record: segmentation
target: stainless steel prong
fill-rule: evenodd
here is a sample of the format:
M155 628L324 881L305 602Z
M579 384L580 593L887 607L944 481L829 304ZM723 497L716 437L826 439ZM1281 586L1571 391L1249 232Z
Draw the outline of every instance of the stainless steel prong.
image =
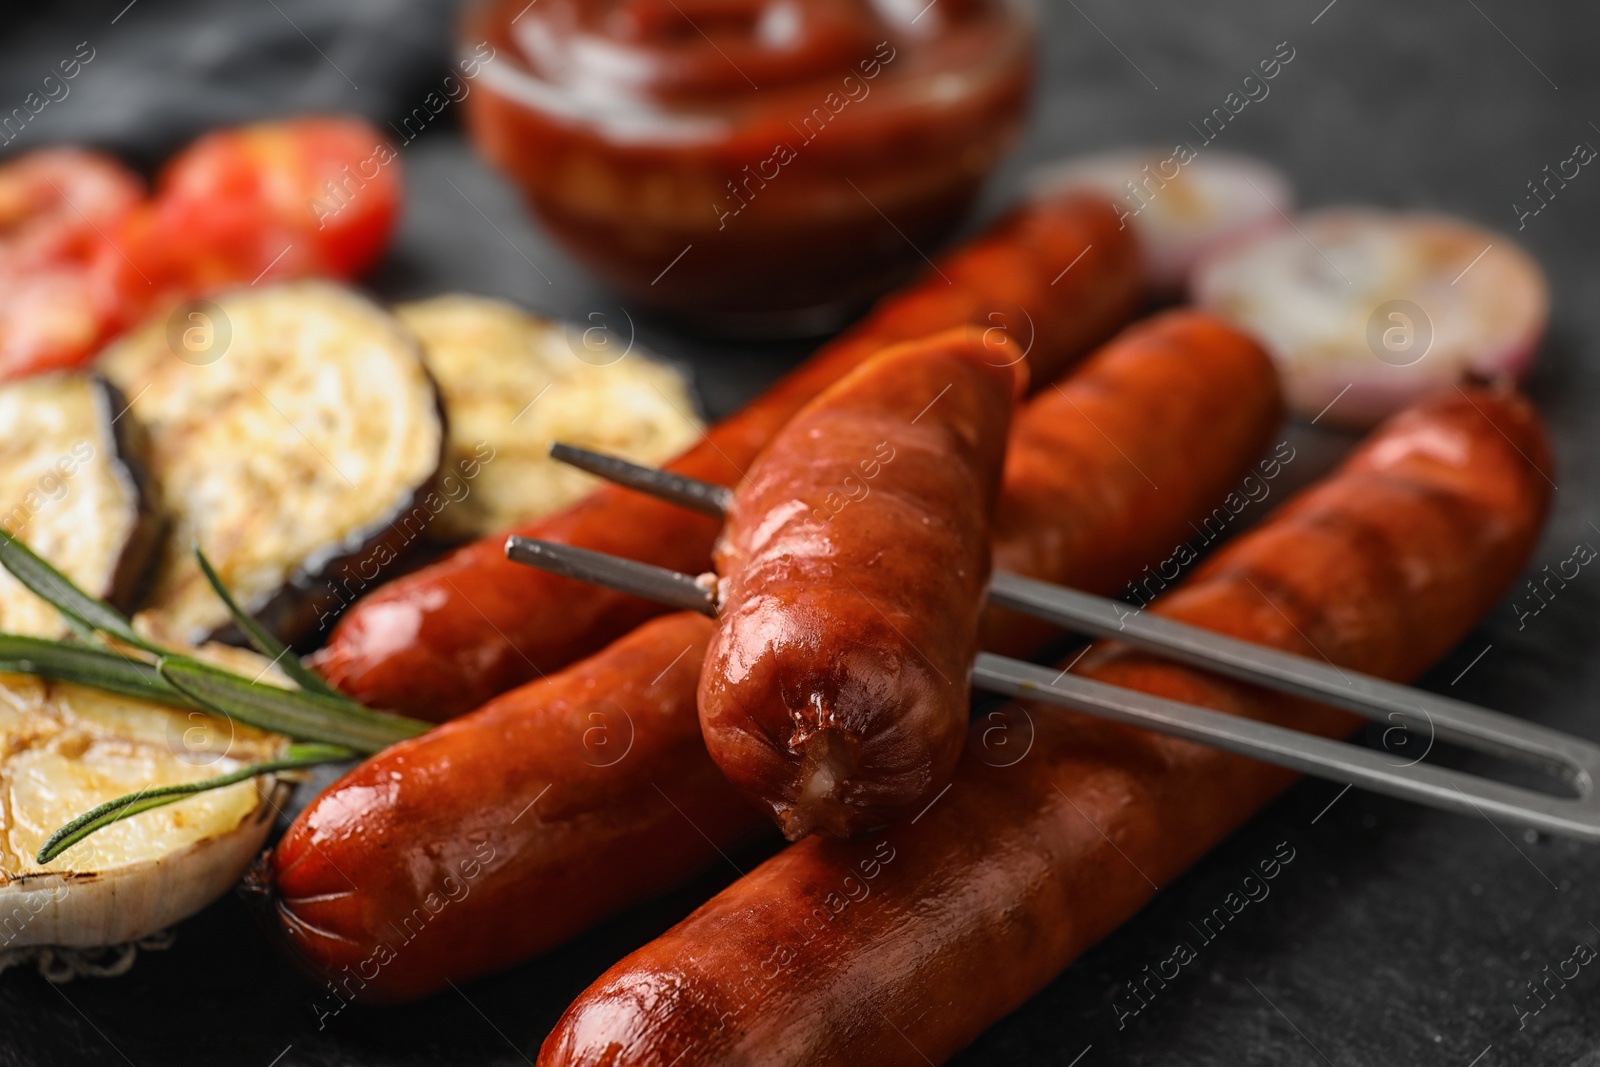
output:
M557 442L551 445L549 453L553 459L585 471L611 482L716 518L723 518L731 505L733 493L728 488L659 469L635 464L617 457Z
M976 688L1059 707L1208 745L1320 777L1457 813L1506 820L1554 834L1600 844L1600 799L1593 794L1588 770L1596 767L1597 746L1571 737L1570 768L1588 768L1567 780L1581 792L1578 797L1564 797L1522 788L1417 759L1403 759L1390 753L1181 702L982 652L975 661L972 680ZM1515 733L1517 726L1552 734L1530 724L1475 707L1474 713L1503 720L1502 736Z
M716 598L711 575L704 579L659 567L572 546L517 536L508 537L505 550L509 559L562 576L616 590L682 610L694 611L712 617L716 616Z
M1520 719L1412 687L1404 686L1168 619L1128 604L1003 572L995 573L989 595L990 603L1049 621L1075 632L1120 641L1181 663L1340 707L1377 722L1427 732L1431 737L1532 766L1568 781L1579 793L1587 793L1600 777L1600 746Z
M1565 782L1576 797L1537 792L1417 760L1398 760L1387 753L1107 685L1015 660L980 652L971 677L976 688L1055 705L1206 744L1318 776L1455 812L1500 817L1557 834L1600 843L1600 745L1504 714L1170 620L1123 603L999 571L993 577L988 602L1059 624L1069 630L1131 644L1187 665L1351 710L1370 720L1425 733L1430 744L1437 739L1534 766ZM515 537L507 548L513 559L713 616L712 595L699 578L565 546L523 542L562 554L565 563L521 557ZM725 512L731 490L584 450L556 445L551 454L631 488L714 515Z

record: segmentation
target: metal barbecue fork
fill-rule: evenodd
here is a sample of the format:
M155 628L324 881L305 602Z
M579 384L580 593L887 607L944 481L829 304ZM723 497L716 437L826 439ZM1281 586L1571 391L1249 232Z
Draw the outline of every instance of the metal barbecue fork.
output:
M970 676L973 687L1004 695L1048 703L1078 712L1182 738L1307 773L1454 812L1504 818L1550 833L1600 843L1600 799L1594 792L1600 769L1600 746L1511 716L1137 611L1119 602L1004 572L994 573L987 602L1055 623L1073 632L1116 640L1184 664L1352 711L1375 722L1428 724L1429 750L1435 738L1532 766L1562 780L1577 796L1559 797L1414 760L1400 763L1389 753L1117 687L1056 670L980 651ZM510 560L713 617L717 609L714 585L702 578L575 547L513 536L505 547ZM551 456L622 486L716 517L724 516L733 494L726 488L571 446L555 444Z

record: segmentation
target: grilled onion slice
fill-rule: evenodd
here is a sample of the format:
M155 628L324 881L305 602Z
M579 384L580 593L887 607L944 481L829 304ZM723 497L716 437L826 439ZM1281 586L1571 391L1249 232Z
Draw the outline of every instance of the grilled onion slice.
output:
M549 444L561 441L616 454L640 463L659 464L697 441L702 427L682 375L630 348L627 323L559 325L501 301L465 295L446 295L397 307L396 314L420 338L424 358L441 391L450 426L443 489L453 503L441 512L430 532L440 539L464 539L485 535L560 509L594 489L597 479L548 458Z
M445 434L438 396L410 334L388 313L349 289L326 283L304 282L235 291L182 307L143 326L107 350L98 366L134 402L131 412L149 430L152 474L171 524L144 613L144 624L168 640L196 644L227 629L229 618L192 559L192 544L200 545L243 607L286 641L297 640L315 626L320 604L340 596L334 585L357 573L368 584L426 527L433 515L421 502L438 470Z
M81 375L59 374L23 379L0 385L0 524L71 578L80 588L125 610L131 607L159 542L160 526L148 508L142 473L144 459L135 422L122 416L126 405L106 381ZM67 631L57 611L7 573L0 570L0 632L59 637Z
M226 891L260 849L277 810L269 800L279 781L268 775L204 793L127 818L77 843L44 868L34 862L37 851L55 829L99 804L145 788L209 778L280 754L286 740L205 714L169 709L83 687L0 673L0 905L0 955L35 946L109 946L141 939L189 916Z
M1029 178L1035 191L1056 193L1073 188L1097 189L1112 197L1123 224L1132 226L1142 246L1149 285L1160 295L1174 295L1182 290L1197 262L1220 249L1259 233L1283 227L1295 200L1292 184L1284 173L1253 157L1213 150L1197 155L1185 145L1174 151L1150 150L1089 155L1038 168Z
M1535 357L1548 318L1549 296L1541 267L1509 237L1450 216L1340 207L1305 215L1294 228L1265 233L1205 259L1194 271L1194 302L1251 332L1275 358L1291 409L1304 418L1361 429L1372 425L1424 395L1470 378L1493 380L1521 378Z

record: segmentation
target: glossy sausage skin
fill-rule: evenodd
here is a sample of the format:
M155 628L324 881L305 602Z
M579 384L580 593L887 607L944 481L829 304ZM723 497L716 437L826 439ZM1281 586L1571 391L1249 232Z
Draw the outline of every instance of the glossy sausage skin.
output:
M1106 596L1118 592L1146 566L1157 577L1208 514L1223 503L1256 458L1267 453L1282 416L1278 382L1269 357L1254 340L1221 321L1201 313L1175 309L1130 326L1061 381L1043 389L1016 417L1010 439L994 537L994 567ZM1046 623L1011 612L991 610L983 631L983 647L1011 656L1029 654L1054 632ZM1257 482L1294 454L1278 447L1255 469Z
M395 746L352 771L312 801L257 871L251 886L294 956L342 997L374 1002L412 999L544 951L693 870L721 861L706 840L725 850L772 825L728 784L707 756L694 708L701 653L713 624L696 616L671 616L648 624L593 657L496 699L479 711L412 742ZM1279 402L1272 364L1255 346L1198 315L1180 315L1131 328L1064 381L1024 406L1013 427L1001 500L1030 500L1034 523L1009 522L1002 502L996 556L1034 576L1109 593L1134 576L1120 543L1136 537L1166 552L1257 456L1278 424ZM429 915L428 899L485 842L498 858L448 910L453 927L434 925L381 969L363 962L388 953L396 930L415 927L418 909ZM658 703L660 710L623 719L588 700L628 705L636 696ZM531 810L527 806L548 783L575 782L585 803L563 805L556 786ZM468 847L439 843L464 840L487 827L494 832ZM1179 473L1214 492L1192 497ZM629 737L628 755L607 769L609 763ZM1149 410L1162 417L1147 424L1135 413ZM1138 474L1128 459L1150 474L1160 491ZM397 772L419 784L398 789ZM1085 423L1105 428L1115 448Z
M963 329L888 348L823 392L777 434L735 493L715 558L719 581L719 620L699 683L699 719L710 755L733 784L768 812L792 841L816 831L841 838L912 815L949 781L962 748L970 706L968 681L989 574L990 529L1014 399L1023 382L1008 359L1018 345L985 346L978 331Z
M979 721L952 788L923 818L852 842L809 838L761 865L663 936L610 969L576 1001L544 1044L539 1067L864 1064L912 1067L943 1061L1047 984L1066 964L1138 910L1155 892L1292 781L1290 772L1193 744L1043 708L1011 706L1006 713L1014 741L1027 729L1033 742L1023 758L983 742L995 724ZM1395 679L1411 678L1446 651L1507 588L1535 544L1547 502L1548 448L1534 413L1516 397L1475 391L1443 398L1396 417L1330 478L1294 499L1261 528L1224 549L1153 610L1174 618ZM1351 715L1243 686L1111 645L1092 651L1079 672L1103 681L1332 736L1351 730Z
M308 807L250 874L245 887L332 998L382 1003L415 999L454 980L501 968L554 946L631 901L674 885L718 857L713 840L726 848L762 829L766 821L725 782L704 751L694 707L695 688L712 622L696 614L676 614L652 620L586 661L500 697L475 713L389 749L350 772Z
M1034 381L1047 382L1131 317L1141 297L1140 262L1130 230L1120 229L1115 208L1095 197L1075 196L1033 203L941 261L938 269L913 287L885 298L873 313L736 415L716 425L702 443L667 466L689 476L731 485L794 412L855 366L888 345L971 323L1009 334L1027 350ZM366 596L346 613L313 663L329 680L363 703L437 721L465 712L500 692L587 655L661 610L654 605L514 564L503 558L504 534L488 537ZM719 526L714 520L623 490L607 486L564 512L508 532L595 549L687 572L707 571Z

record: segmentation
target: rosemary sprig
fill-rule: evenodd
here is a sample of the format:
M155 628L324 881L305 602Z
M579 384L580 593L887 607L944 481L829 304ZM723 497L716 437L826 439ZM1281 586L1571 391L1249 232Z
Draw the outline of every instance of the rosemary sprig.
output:
M155 664L131 657L106 647L96 647L43 638L0 633L0 672L25 674L88 686L109 692L185 709L204 709L170 685L161 676Z
M252 645L279 665L299 689L283 688L207 664L140 635L125 616L107 602L94 597L4 529L0 527L0 564L26 587L56 608L75 637L67 641L0 633L0 671L27 674L84 685L181 709L206 711L292 738L284 758L252 764L209 780L144 790L101 804L54 832L37 855L39 864L47 863L97 830L144 811L263 774L350 760L431 729L430 723L369 709L348 698L315 674L254 619L243 612L197 545L194 552L204 574Z
M0 564L23 585L56 608L67 621L69 628L81 635L85 630L100 631L125 644L160 655L166 651L137 633L127 618L109 604L86 593L56 568L33 552L26 544L0 527Z
M234 622L256 651L281 667L288 676L303 690L337 700L350 707L360 707L307 667L254 618L241 609L199 546L194 544L193 552L200 569L212 588L227 608Z
M259 728L304 740L344 746L369 754L430 729L432 724L370 710L342 699L254 683L228 671L186 657L170 656L161 658L156 666L162 679L176 691L202 707Z
M77 817L53 833L38 852L36 859L41 865L51 862L69 848L97 831L136 814L174 803L196 794L228 786L260 775L307 768L354 758L355 752L335 746L314 744L290 745L283 758L249 765L213 778L149 789L106 802Z

